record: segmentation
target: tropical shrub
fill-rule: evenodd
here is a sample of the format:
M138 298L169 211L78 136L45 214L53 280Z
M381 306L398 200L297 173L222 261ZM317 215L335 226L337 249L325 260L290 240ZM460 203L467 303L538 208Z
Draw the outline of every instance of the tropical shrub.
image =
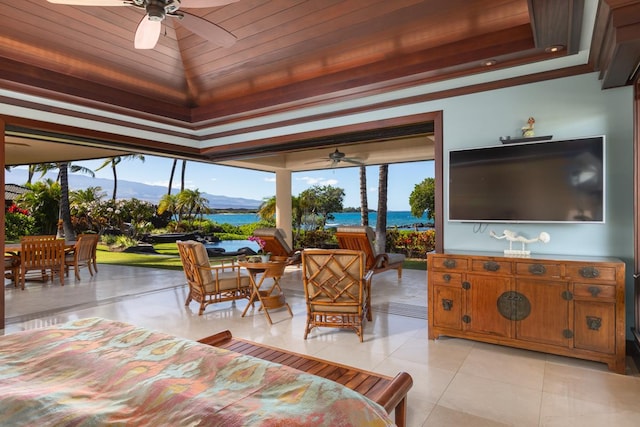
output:
M423 231L410 231L391 229L387 231L386 246L386 250L390 252L403 253L409 258L426 258L426 254L435 249L435 229L430 229Z
M5 214L5 240L18 240L21 236L28 235L36 234L36 228L35 219L29 215L28 211L20 208L16 205L12 205Z

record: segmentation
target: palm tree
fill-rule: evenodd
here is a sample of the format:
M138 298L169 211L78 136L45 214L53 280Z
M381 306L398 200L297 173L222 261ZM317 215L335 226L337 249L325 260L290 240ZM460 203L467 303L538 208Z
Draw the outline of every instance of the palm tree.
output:
M78 205L84 203L89 203L97 201L101 201L106 195L106 193L102 191L102 189L99 185L94 187L88 187L85 189L79 189L74 191L70 191L69 196L69 200L71 204Z
M144 155L135 153L137 154L133 154L122 156L118 156L110 157L106 158L103 164L95 170L97 171L109 166L112 168L113 176L114 180L114 184L112 196L112 200L116 201L117 187L117 175L116 168L119 163L123 160L128 159L137 159L143 162L145 161Z
M178 159L176 158L177 159L173 159L173 162L170 175L167 194L170 195L172 190L172 184Z
M178 221L182 220L181 216L181 212L177 209L178 201L178 195L166 194L160 200L158 205L157 212L160 215L167 211L171 213L171 217L173 218L177 210L178 212Z
M368 208L367 191L366 170L366 166L361 164L360 169L360 199L361 221L361 225L368 226Z
M185 176L187 160L183 160L182 166L181 177L181 191L184 191L185 189Z
M261 220L268 221L272 221L275 219L276 211L276 196L272 196L268 198L264 198L259 208L257 213Z
M376 253L385 253L386 241L387 215L387 195L388 173L388 164L380 165L379 170L378 201L376 229Z
M181 212L186 213L187 218L192 218L194 214L198 214L202 215L209 212L208 200L202 196L202 193L197 189L194 190L186 189L177 194L177 207Z

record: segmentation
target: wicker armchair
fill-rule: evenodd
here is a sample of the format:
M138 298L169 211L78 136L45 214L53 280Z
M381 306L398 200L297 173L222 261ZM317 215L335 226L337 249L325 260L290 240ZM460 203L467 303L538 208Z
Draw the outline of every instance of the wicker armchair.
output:
M347 249L364 251L366 255L366 268L373 271L374 274L382 272L391 269L396 269L398 278L402 278L402 268L405 258L405 254L393 253L382 253L378 254L375 250L374 242L375 238L375 233L371 227L367 226L349 226L345 227L338 227L335 235L338 241L340 249Z
M210 264L208 254L203 244L195 241L176 241L180 255L186 279L189 286L189 293L185 303L187 307L193 299L200 304L199 315L202 315L207 305L225 301L234 301L238 299L249 299L251 294L250 278L247 273L238 266L233 259L221 260L221 264L213 266Z
M363 319L372 320L370 293L372 272L365 269L365 254L361 251L348 250L306 249L302 252L302 271L307 311L307 318L304 339L314 327L324 327L349 328L355 331L362 343L363 339Z

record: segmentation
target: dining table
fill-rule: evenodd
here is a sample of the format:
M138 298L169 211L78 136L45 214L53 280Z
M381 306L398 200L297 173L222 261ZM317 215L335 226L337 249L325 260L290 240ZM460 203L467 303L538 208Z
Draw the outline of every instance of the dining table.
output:
M22 247L20 242L14 242L10 243L5 243L4 248L4 253L11 255L19 255L21 251L21 247ZM65 252L75 249L76 240L70 241L65 241Z

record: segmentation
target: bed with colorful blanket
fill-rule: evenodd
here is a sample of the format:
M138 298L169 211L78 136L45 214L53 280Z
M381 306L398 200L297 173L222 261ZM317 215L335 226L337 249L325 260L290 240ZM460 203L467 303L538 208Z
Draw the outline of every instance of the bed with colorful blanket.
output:
M104 425L169 426L385 426L394 424L383 408L360 394L332 381L285 366L211 346L124 323L98 318L88 318L46 328L14 333L0 338L0 426L48 425L63 426L100 426Z

